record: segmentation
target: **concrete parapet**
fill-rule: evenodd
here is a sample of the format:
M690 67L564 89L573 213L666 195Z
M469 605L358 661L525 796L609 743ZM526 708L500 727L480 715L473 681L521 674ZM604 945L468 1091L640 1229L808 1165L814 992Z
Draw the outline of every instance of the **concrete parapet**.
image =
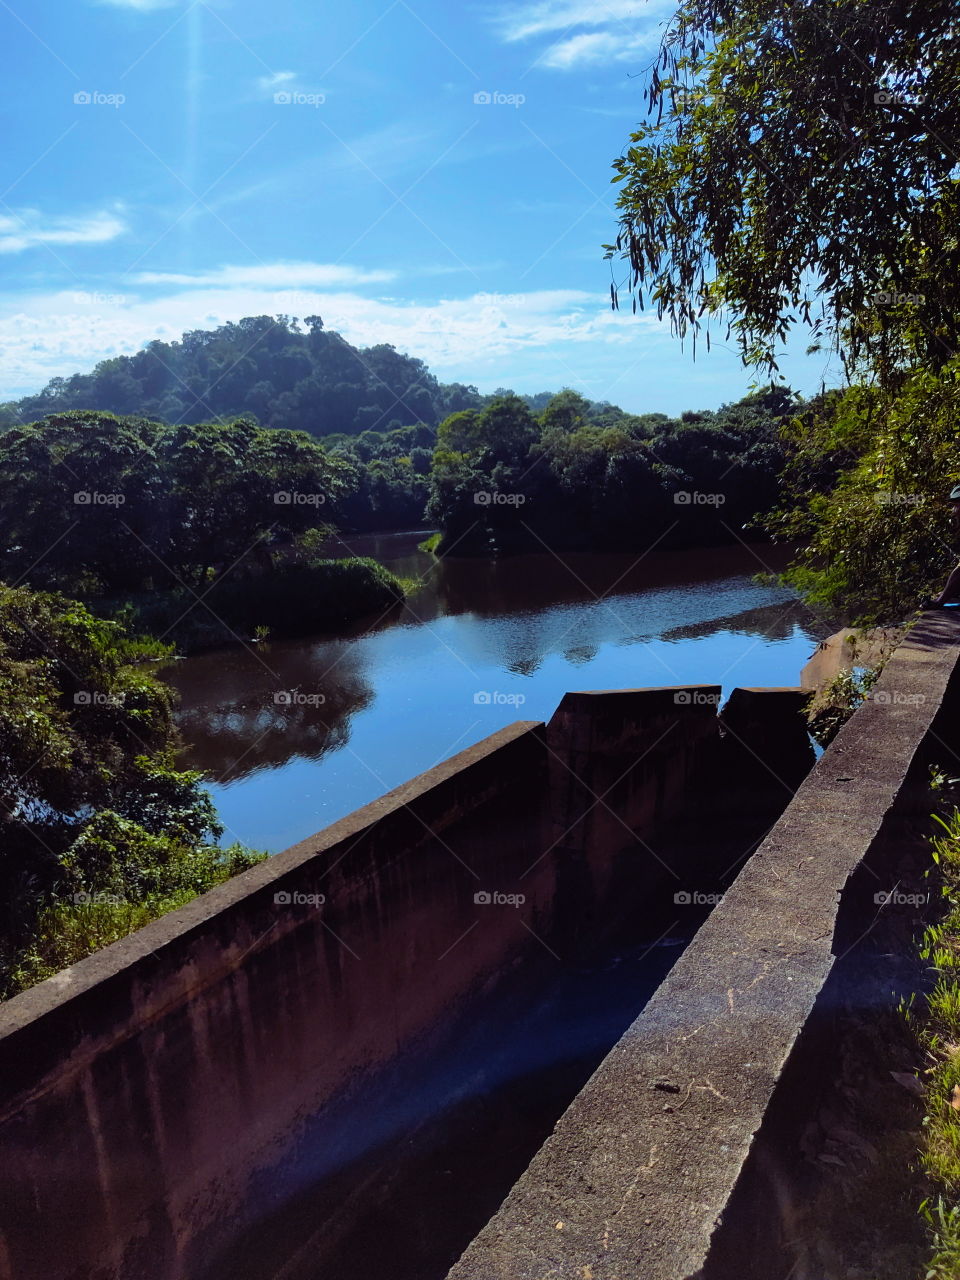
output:
M307 1118L412 1049L428 1052L432 1036L524 967L551 960L550 944L593 901L600 916L630 909L633 899L618 890L629 881L634 896L656 864L636 864L638 837L707 801L720 750L719 685L567 694L549 725L526 721L508 727L293 847L0 1007L0 1280L112 1280L141 1275L168 1280L203 1274L201 1264L248 1226L261 1171L281 1167L300 1142ZM509 894L522 887L525 909L494 912L479 904L488 890ZM730 960L731 981L750 992L753 973L751 956ZM618 1082L610 1096L606 1126L617 1109L634 1113L631 1091ZM482 1277L528 1275L507 1262ZM779 713L753 711L768 731ZM759 693L736 704L762 705Z
M814 764L815 754L807 728L806 710L811 694L799 688L736 688L720 712L720 724L724 736L722 785L735 803L742 803L743 793L772 787L781 800L794 792Z
M716 1233L741 1179L749 1173L751 1153L779 1082L835 964L846 886L877 845L878 832L901 805L916 806L916 779L932 756L949 751L933 724L942 704L956 715L960 626L950 617L923 618L887 664L873 698L848 722L801 786L784 813L644 1010L578 1095L497 1213L449 1273L449 1280L542 1280L546 1277L604 1280L703 1280L711 1271ZM769 1277L765 1259L738 1258L739 1277Z
M695 685L646 689L566 693L547 727L546 740L548 749L555 839L566 851L616 850L631 836L647 833L654 825L694 802L697 787L715 758L719 742L717 711L721 696L720 685Z

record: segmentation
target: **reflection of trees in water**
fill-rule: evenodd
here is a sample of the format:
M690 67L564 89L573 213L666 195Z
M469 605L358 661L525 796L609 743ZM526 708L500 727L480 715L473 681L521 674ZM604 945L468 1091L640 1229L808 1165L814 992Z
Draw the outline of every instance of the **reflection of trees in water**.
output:
M829 634L815 614L799 601L788 600L781 603L769 604L728 616L704 620L693 624L676 627L662 633L662 639L669 641L706 637L724 631L773 640L789 640L797 626L813 635Z
M263 646L256 655L243 650L196 656L163 673L182 696L177 719L185 744L183 764L206 771L214 781L232 782L264 767L279 767L296 756L317 759L348 742L350 718L370 704L374 692L358 666L361 656L358 647L339 641L306 646L291 644Z
M587 604L630 594L662 591L681 592L686 585L693 588L721 579L785 568L793 553L786 547L760 544L756 547L732 546L644 554L620 552L563 552L506 556L499 559L473 558L448 558L439 562L431 572L421 567L416 575L425 574L425 587L411 600L415 614L426 620L435 616L471 613L481 618L537 612L567 605ZM397 573L395 562L386 566Z
M711 583L739 576L746 594L733 593L727 607L734 608L759 590L747 577L759 567L750 549L730 547L650 555L639 564L635 556L615 553L566 555L565 562L548 554L488 560L403 561L409 577L427 572L425 588L383 617L365 619L343 629L337 639L292 641L198 655L165 670L164 677L182 693L178 720L187 747L183 762L228 782L299 757L317 760L348 742L351 717L371 704L374 694L363 665L378 661L361 637L450 617L436 633L469 669L472 661L533 677L548 656L560 653L571 668L589 666L605 643L628 646L662 637L666 641L705 637L724 631L775 640L789 638L797 624L812 634L828 634L809 611L789 599L703 621L697 615L719 603L711 598ZM396 570L398 557L412 555L399 538L387 567ZM760 547L760 554L774 565L772 557L783 549ZM278 693L300 694L284 704L274 700ZM310 695L323 695L323 703L309 702Z
M579 645L566 650L563 655L566 661L573 665L577 666L586 665L593 661L598 652L598 646Z
M541 664L543 654L538 654L531 656L513 659L504 663L505 669L514 674L525 676L531 676L538 670Z

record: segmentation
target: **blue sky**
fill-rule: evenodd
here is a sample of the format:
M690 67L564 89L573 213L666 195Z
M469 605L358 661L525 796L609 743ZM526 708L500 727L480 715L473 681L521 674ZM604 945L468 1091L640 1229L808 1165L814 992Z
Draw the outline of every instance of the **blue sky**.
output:
M89 368L99 359L247 314L317 314L359 346L386 341L425 359L440 378L528 392L570 386L638 412L715 406L744 394L751 379L732 351L718 347L694 361L656 318L609 312L610 268L599 247L616 236L611 164L643 113L644 74L674 0L546 0L457 4L447 0L269 0L45 0L0 0L0 36L6 55L2 97L4 153L0 174L0 398L37 390L51 376ZM807 393L838 380L837 365L803 355L802 338L785 357L783 373Z

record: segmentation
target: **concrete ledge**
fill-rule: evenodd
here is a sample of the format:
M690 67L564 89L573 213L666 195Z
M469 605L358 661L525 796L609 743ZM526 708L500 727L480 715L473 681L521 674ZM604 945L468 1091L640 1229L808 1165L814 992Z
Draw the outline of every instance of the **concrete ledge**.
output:
M455 1280L694 1280L708 1262L714 1233L746 1162L778 1081L833 965L839 893L867 855L885 819L893 811L912 766L929 740L932 722L955 675L960 647L960 627L953 618L937 615L924 617L886 666L873 699L859 710L820 759L773 830L642 1013L583 1089L495 1216L448 1274Z
M404 854L487 803L511 776L518 781L543 765L543 722L518 721L416 777L305 840L0 1005L0 1119L19 1090L35 1087L49 1069L61 1075L73 1049L84 1044L84 1059L101 1050L90 1042L99 1025L111 1045L164 1013L177 998L192 998L242 964L254 950L276 945L279 921L271 909L266 928L257 920L258 907L270 909L275 891L327 889L328 868L340 862L341 876L363 874L362 864L383 851L368 843L373 832ZM185 969L189 975L182 990L168 988L156 1009L117 991L113 984L156 983L172 969ZM203 943L215 923L220 938L231 937L216 963L210 963L209 948L202 969L194 968L190 953L193 942Z
M561 732L535 721L512 724L299 844L17 997L0 1008L0 1274L1 1280L116 1280L141 1273L162 1280L203 1273L202 1259L236 1241L261 1212L259 1178L288 1168L313 1118L337 1098L368 1090L394 1065L420 1055L503 984L531 981L555 958L549 940L569 933L569 920L589 899L613 926L627 904L613 876L616 851L634 836L628 822L668 820L688 801L683 787L705 744L720 741L714 703L697 701L693 688L580 695L571 730L593 746L570 748ZM604 840L590 838L575 866L553 837L554 770L561 754L567 758L568 819L577 823L606 792ZM474 895L522 889L523 910L490 910Z

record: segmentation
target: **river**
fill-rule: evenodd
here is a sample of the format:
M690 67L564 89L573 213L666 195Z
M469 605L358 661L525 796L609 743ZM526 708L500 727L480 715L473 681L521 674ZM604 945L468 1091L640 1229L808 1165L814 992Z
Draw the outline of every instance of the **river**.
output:
M797 685L801 667L827 629L782 586L755 582L755 574L783 569L790 555L786 548L757 544L669 552L529 554L494 560L437 560L417 549L428 530L353 539L342 552L373 556L395 573L421 584L407 602L334 636L251 644L181 659L163 673L182 696L178 716L186 744L181 764L205 771L229 840L278 852L516 719L549 719L565 691L706 682L750 686Z

